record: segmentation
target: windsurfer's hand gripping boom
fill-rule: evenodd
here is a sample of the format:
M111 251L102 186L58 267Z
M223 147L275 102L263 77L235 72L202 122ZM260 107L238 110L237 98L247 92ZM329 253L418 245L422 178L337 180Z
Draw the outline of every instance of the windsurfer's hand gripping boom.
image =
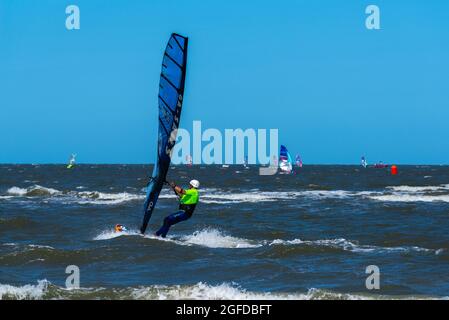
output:
M184 193L185 195L185 189L184 191L181 187L177 186L174 182L167 182L167 184L171 187L178 197L181 197Z

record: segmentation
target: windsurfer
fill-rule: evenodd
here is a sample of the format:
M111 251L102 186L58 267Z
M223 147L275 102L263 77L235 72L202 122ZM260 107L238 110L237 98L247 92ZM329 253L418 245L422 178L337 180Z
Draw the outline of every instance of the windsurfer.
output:
M198 190L199 186L199 180L191 180L189 184L189 189L183 189L175 184L174 182L169 183L172 188L176 194L179 198L179 211L168 216L164 220L163 224L159 230L155 234L164 238L165 238L171 226L185 220L189 219L192 215L197 204L199 200L199 194Z

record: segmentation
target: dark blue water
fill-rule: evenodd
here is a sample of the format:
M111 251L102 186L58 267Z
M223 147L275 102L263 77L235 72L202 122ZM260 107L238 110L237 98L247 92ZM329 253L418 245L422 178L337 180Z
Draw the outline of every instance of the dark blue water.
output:
M150 166L128 165L78 165L73 171L57 165L1 165L0 170L0 297L18 299L84 298L123 299L288 299L425 298L443 298L449 296L449 166L400 166L398 176L391 176L388 169L363 168L355 166L305 166L294 175L259 176L256 166L247 170L240 166L172 167L169 179L185 185L192 177L201 181L201 200L192 218L173 227L165 241L151 235L161 224L164 217L177 210L177 200L170 190L163 191L145 237L138 234L146 185L151 170ZM80 290L65 290L67 265L76 265L80 270ZM375 264L380 270L380 290L367 290L365 268ZM122 234L113 233L115 223L124 224L130 230Z

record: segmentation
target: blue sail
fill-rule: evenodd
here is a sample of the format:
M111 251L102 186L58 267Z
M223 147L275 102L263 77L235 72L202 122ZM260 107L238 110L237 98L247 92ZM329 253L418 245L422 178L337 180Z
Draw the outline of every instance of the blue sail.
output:
M281 171L282 172L291 173L292 171L292 159L290 154L287 149L284 145L281 145L280 152L279 160L279 164Z
M162 67L159 87L158 104L159 112L158 145L157 158L150 181L147 187L147 192L146 199L144 203L144 218L140 229L141 233L145 232L160 193L164 184L171 160L171 153L176 141L177 132L179 125L184 94L187 59L188 38L182 36L178 34L172 34L169 40L163 56Z

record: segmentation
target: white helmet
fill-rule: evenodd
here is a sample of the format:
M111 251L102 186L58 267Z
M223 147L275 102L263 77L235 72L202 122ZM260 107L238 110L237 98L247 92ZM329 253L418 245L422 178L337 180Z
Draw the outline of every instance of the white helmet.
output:
M190 183L190 185L195 188L199 188L200 184L199 181L194 179L195 180L191 180Z

